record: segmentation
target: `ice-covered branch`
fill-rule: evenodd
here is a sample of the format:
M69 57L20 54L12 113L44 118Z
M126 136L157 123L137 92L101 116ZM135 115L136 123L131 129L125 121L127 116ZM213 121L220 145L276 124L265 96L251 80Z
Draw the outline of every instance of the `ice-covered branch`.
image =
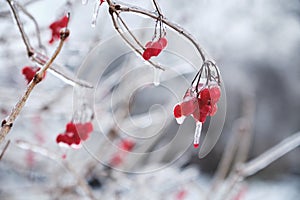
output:
M143 15L154 19L157 20L161 20L162 24L163 23L188 39L195 47L199 53L201 58L203 62L206 61L206 56L204 51L197 42L195 38L183 28L176 24L170 21L166 18L161 15L162 14L157 15L152 12L136 6L126 6L126 4L122 3L114 4L116 3L111 3L111 1L107 1L109 5L111 10L115 12L130 12Z
M23 95L14 107L8 117L2 121L0 132L0 143L2 143L6 136L9 132L11 129L16 118L17 118L24 106L31 93L37 84L42 81L44 74L54 61L60 52L62 48L66 38L69 36L69 30L64 28L60 35L60 41L55 51L51 57L37 73L29 84L24 94ZM12 5L10 0L7 1ZM14 12L15 14L15 12L12 6L13 13Z

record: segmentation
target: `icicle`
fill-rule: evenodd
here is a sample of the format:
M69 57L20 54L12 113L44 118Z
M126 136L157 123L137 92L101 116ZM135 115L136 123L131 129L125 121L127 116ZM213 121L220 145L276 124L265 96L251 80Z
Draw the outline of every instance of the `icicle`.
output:
M88 0L82 0L82 4L85 5L88 3Z
M96 23L97 19L100 6L100 1L98 0L96 0L94 8L94 10L92 18L91 26L94 27L96 26Z
M157 68L154 68L154 78L153 83L155 86L159 86L160 84L160 79L162 72L163 71Z
M195 133L194 138L194 147L197 148L199 147L200 135L201 137L202 124L201 122L197 122L196 125Z
M175 118L177 123L180 124L182 124L184 121L186 117L187 116L180 116L182 117Z

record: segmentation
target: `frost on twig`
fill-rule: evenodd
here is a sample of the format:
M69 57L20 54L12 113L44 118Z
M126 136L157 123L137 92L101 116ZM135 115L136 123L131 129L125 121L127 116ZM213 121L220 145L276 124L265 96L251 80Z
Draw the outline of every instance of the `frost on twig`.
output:
M46 61L48 60L48 56L47 56L33 48L27 35L24 29L17 10L15 6L15 5L19 8L32 20L33 20L36 30L38 39L39 48L43 48L43 46L40 41L40 34L39 27L35 19L23 6L18 3L16 3L11 0L7 0L8 3L11 9L14 19L15 20L20 33L24 44L26 48L27 54L30 59L40 65L45 65ZM86 82L75 77L72 72L65 67L64 67L53 62L50 66L49 68L54 75L62 80L67 83L73 85L78 85L83 87L92 88L93 86Z
M255 158L243 164L237 165L236 166L231 173L231 174L228 178L225 191L222 196L223 199L229 199L231 194L234 190L238 183L242 181L246 178L253 175L263 169L270 165L272 163L288 153L293 150L300 146L300 132L297 132L282 141L262 154Z
M6 119L2 121L0 132L0 143L2 143L6 136L8 134L12 127L15 120L18 116L26 103L26 102L29 97L29 96L37 84L42 81L44 75L46 71L51 65L54 61L60 52L62 48L66 38L69 36L69 30L66 28L62 30L60 37L60 41L55 51L51 57L47 61L43 66L36 74L32 80L28 85L27 89L23 95L14 107L9 115ZM13 13L16 13L12 3L10 0L7 0L9 3L12 9ZM26 45L26 47L30 49L26 41L26 37L22 34L23 38L25 38L24 41ZM22 30L20 23L18 23L18 26L20 30ZM16 17L17 22L18 21L18 17ZM32 51L27 51L30 52Z
M8 140L3 149L0 155L0 162L5 153L10 143L10 140Z

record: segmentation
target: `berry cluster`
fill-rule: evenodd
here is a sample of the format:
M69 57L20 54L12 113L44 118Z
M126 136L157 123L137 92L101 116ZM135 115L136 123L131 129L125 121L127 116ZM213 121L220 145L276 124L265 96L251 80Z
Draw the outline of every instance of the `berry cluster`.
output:
M145 60L149 60L152 56L158 56L161 52L167 45L167 39L165 37L161 37L156 41L150 41L145 45L145 49L142 56Z
M50 24L49 28L50 28L52 32L52 36L50 40L49 41L50 45L51 44L55 41L60 39L60 31L61 29L66 27L68 23L69 18L66 15L64 16L60 19Z
M73 147L77 147L80 145L81 141L84 141L88 139L90 135L90 134L93 130L93 126L91 122L81 123L76 123L70 122L66 125L66 129L64 133L58 135L56 139L56 142L59 143L63 143Z
M216 104L220 98L221 94L220 89L218 85L214 85L202 89L199 93L199 96L195 91L194 93L192 88L188 89L184 97L182 102L177 104L174 108L174 115L176 119L177 119L179 124L181 124L186 116L192 115L196 122L200 122L204 123L208 115L209 116L214 116L217 111L217 104Z
M40 69L40 67L28 66L26 66L22 68L22 73L25 77L25 80L26 78L28 85L34 77L37 71L38 72ZM44 73L43 78L45 77L46 73Z
M109 163L110 165L115 167L123 163L123 161L126 156L128 152L132 151L135 145L135 142L133 140L127 139L122 139L118 145L118 146L121 150L115 153L112 157Z
M202 125L206 120L207 116L214 116L217 111L217 103L219 100L221 95L220 88L217 84L214 84L203 87L201 84L198 88L201 87L199 92L195 92L195 88L189 88L185 94L182 102L175 105L174 110L174 115L178 123L182 124L185 118L190 115L193 117L197 124L195 135L194 144L195 148L199 146L199 140L201 132Z

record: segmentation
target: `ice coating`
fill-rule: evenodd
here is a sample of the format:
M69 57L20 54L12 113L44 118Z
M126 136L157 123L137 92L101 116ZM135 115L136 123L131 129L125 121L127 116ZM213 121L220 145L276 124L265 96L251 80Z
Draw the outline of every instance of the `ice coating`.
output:
M197 148L199 147L199 145L201 134L202 128L202 124L201 122L197 122L196 125L196 127L194 137L194 147Z

